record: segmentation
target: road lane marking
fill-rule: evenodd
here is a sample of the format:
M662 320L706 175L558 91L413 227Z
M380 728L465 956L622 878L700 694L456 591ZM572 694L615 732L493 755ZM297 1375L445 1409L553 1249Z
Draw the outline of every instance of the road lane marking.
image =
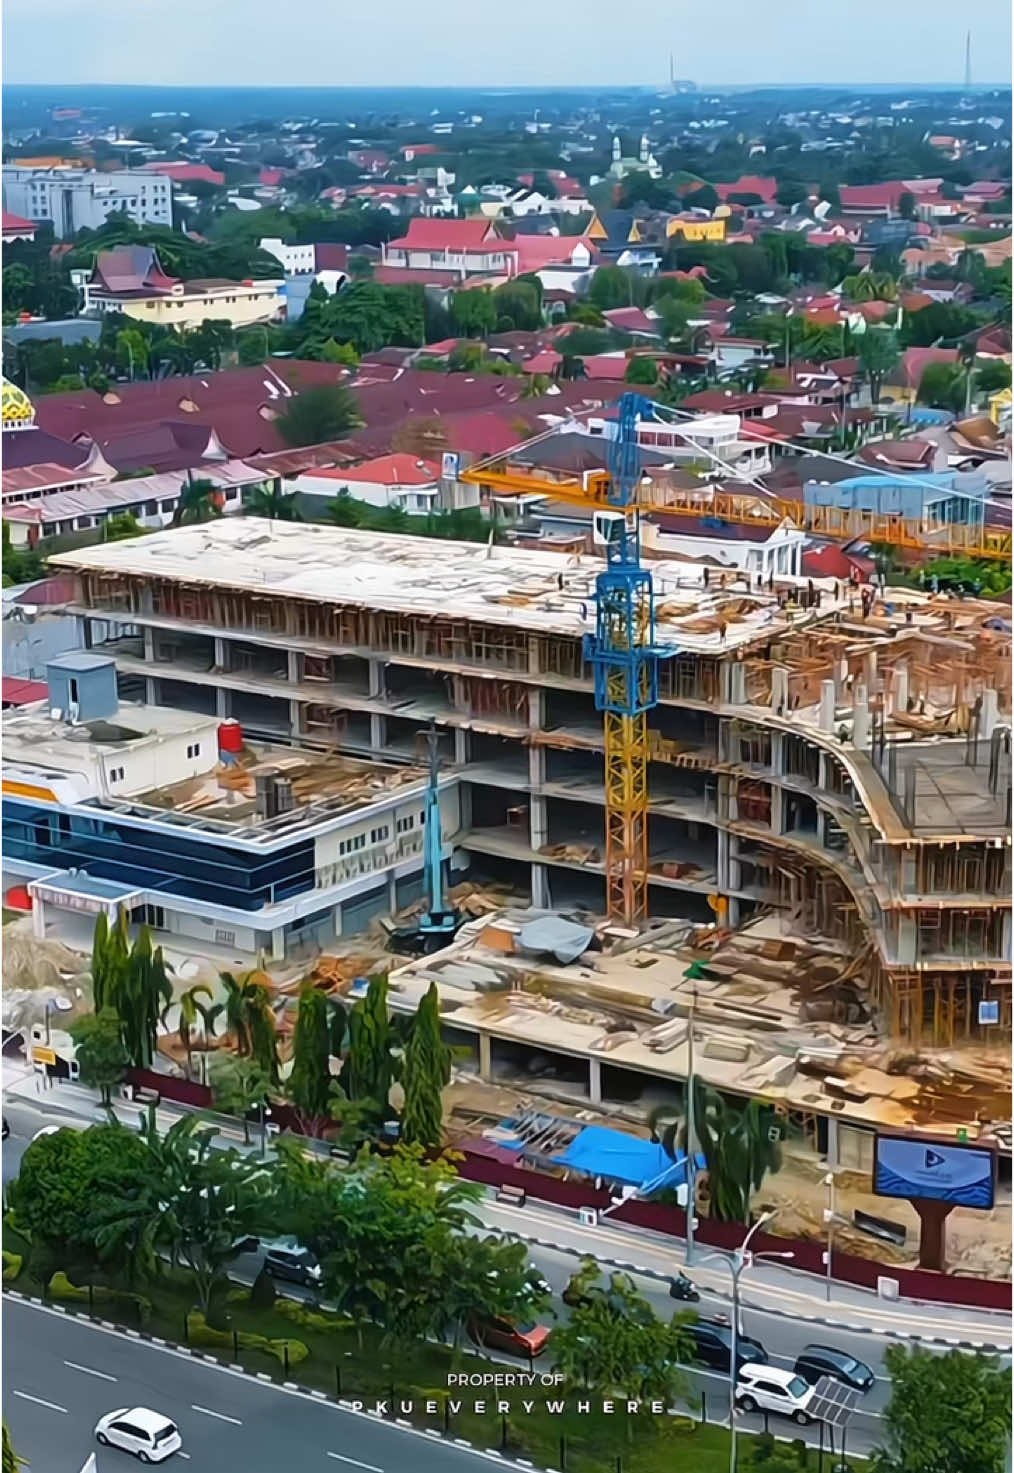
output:
M334 1452L328 1451L327 1456L331 1458L356 1467L361 1469L368 1470L368 1473L383 1473L383 1470L374 1465L369 1464L356 1459L338 1454Z
M51 1402L27 1393L17 1390L13 1390L13 1395L20 1398L43 1406L49 1409L60 1413L67 1414L67 1409Z
M191 1455L188 1453L180 1449L177 1449L176 1456L177 1456L186 1460L189 1460Z
M118 1378L87 1366L65 1360L63 1365L83 1373L111 1382L116 1382Z
M191 1404L192 1410L205 1414L235 1425L243 1425L241 1420L208 1408L195 1404Z

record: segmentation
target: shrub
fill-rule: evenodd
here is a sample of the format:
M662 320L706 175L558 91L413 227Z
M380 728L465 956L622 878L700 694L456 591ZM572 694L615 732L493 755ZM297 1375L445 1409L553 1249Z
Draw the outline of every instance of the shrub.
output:
M287 1349L289 1367L299 1363L309 1356L309 1349L302 1341L287 1339L270 1339L258 1333L237 1331L235 1344L241 1349L259 1351L276 1357L281 1364L285 1363ZM232 1350L234 1345L233 1332L216 1329L209 1325L201 1311L192 1310L188 1317L189 1343L193 1345L219 1348Z
M2 1250L2 1281L6 1283L13 1282L20 1274L23 1264L23 1259L21 1255Z
M241 1304L248 1303L251 1298L251 1289L243 1287L241 1288L233 1288L226 1293L225 1299L227 1304Z
M63 1271L55 1271L49 1281L46 1291L51 1299L79 1302L118 1304L130 1303L133 1307L142 1322L150 1316L152 1308L151 1301L138 1294L114 1289L104 1285L82 1286L74 1285Z
M274 1305L274 1311L304 1328L324 1332L342 1331L354 1328L355 1322L349 1318L310 1309L305 1305L296 1301L281 1298Z

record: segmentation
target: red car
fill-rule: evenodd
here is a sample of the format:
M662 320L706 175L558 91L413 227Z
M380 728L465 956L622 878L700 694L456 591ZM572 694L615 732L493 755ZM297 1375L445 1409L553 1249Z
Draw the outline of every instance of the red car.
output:
M491 1316L485 1318L473 1317L468 1324L468 1334L476 1344L530 1358L538 1357L545 1349L550 1333L549 1327L532 1322L517 1324L505 1318Z

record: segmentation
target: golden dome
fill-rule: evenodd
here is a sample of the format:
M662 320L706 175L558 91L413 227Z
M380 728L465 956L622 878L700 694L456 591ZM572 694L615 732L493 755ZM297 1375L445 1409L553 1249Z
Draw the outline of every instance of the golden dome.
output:
M33 405L25 392L4 377L2 381L2 402L0 402L0 416L3 428L23 428L33 425L35 417Z

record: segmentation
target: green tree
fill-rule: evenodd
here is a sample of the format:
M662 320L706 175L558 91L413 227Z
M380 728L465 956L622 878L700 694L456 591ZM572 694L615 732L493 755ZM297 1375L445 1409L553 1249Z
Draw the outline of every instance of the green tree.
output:
M187 482L182 486L171 523L173 527L201 524L222 516L222 493L212 481L206 478L192 478L188 476Z
M143 333L135 328L128 328L117 333L115 347L116 366L122 371L127 372L131 379L146 375L149 367L149 352L148 343Z
M748 1222L751 1199L767 1175L777 1172L781 1165L780 1129L773 1108L753 1099L745 1105L733 1104L717 1091L697 1081L694 1096L694 1127L699 1149L704 1155L706 1163L706 1185L710 1203L710 1214L715 1220L744 1223ZM678 1149L688 1150L686 1119L662 1126L667 1110L652 1111L647 1120L652 1135L674 1159Z
M255 366L265 362L270 355L271 339L267 325L255 325L236 333L237 362L242 366Z
M266 519L290 522L299 522L304 520L300 510L298 494L285 492L280 481L276 480L266 485L262 484L247 488L243 497L243 514L261 517Z
M293 1038L292 1068L287 1081L287 1094L292 1103L309 1124L326 1117L332 1080L330 1071L331 1037L328 998L309 981L301 989Z
M3 268L2 275L2 292L5 311L9 311L16 314L29 310L34 291L34 277L28 266L20 262L15 262Z
M644 280L634 272L618 266L601 266L595 271L588 293L588 302L604 311L641 304L645 293Z
M9 1204L19 1227L32 1242L46 1242L66 1256L80 1250L90 1255L95 1246L96 1212L106 1200L133 1199L141 1190L148 1174L147 1155L139 1135L116 1120L82 1130L65 1128L34 1140L23 1154L17 1178L9 1185Z
M492 292L495 311L498 319L507 316L515 329L522 331L537 331L542 324L542 289L538 277L515 279Z
M15 1451L6 1419L4 1419L2 1425L2 1473L20 1473L20 1469L30 1466L28 1460L21 1457ZM3 289L6 293L6 283Z
M234 1037L239 1055L255 1059L274 1082L278 1076L276 1032L269 991L262 972L250 972L237 979L232 973L222 972L220 978L224 992L224 1011L227 1031Z
M360 356L351 343L337 343L334 338L329 338L323 345L321 356L323 361L355 368L359 366Z
M655 359L647 355L639 354L628 360L625 376L626 383L637 385L655 385L658 381L658 367Z
M405 1048L402 1075L404 1102L401 1118L401 1139L408 1144L418 1144L430 1150L441 1146L443 1130L443 1089L449 1084L451 1075L451 1051L441 1037L438 990L434 981L421 1000L413 1018Z
M868 326L866 331L857 337L857 354L860 368L869 385L873 403L878 403L883 383L899 364L900 356L896 336L890 329Z
M530 1263L528 1246L521 1242L506 1240L490 1235L482 1237L452 1232L443 1239L441 1271L445 1288L437 1299L437 1334L451 1335L453 1345L457 1347L472 1317L504 1317L520 1323L528 1319L548 1302L540 1277Z
M979 390L987 394L1011 387L1011 364L1001 359L978 359L975 368L975 381Z
M258 1158L230 1149L214 1149L215 1131L200 1124L194 1115L182 1117L158 1141L152 1165L154 1186L163 1205L162 1232L177 1257L191 1272L199 1308L207 1315L213 1292L227 1263L236 1255L238 1241L273 1227L273 1182ZM150 1122L150 1134L156 1135L153 1111Z
M398 1039L388 1011L387 998L388 984L386 974L370 978L365 997L355 1004L349 1015L349 1047L340 1077L341 1087L351 1101L370 1099L386 1109L392 1084L399 1074L399 1061L395 1056Z
M214 1036L216 1018L223 1010L222 1005L213 1003L212 989L206 984L198 983L185 990L177 1000L178 1010L178 1038L185 1052L186 1060L185 1072L189 1078L192 1072L192 1040L194 1028L200 1018L204 1043ZM163 1010L162 1023L164 1028L172 1003ZM206 996L208 1003L202 1001Z
M809 195L809 187L799 179L783 176L779 182L776 194L778 203L787 209L806 201Z
M456 333L471 337L486 337L495 329L498 309L491 291L481 288L455 291L451 296L450 311L453 328Z
M959 363L938 362L927 364L921 377L918 392L918 401L923 404L959 412L963 408L965 397L965 371Z
M721 201L719 196L712 184L705 182L683 194L683 203L686 208L705 210L711 213L717 208Z
M107 542L113 542L127 539L145 534L146 529L142 527L133 513L129 512L124 512L108 516L102 526L102 541Z
M885 1363L891 1379L890 1401L884 1414L885 1444L874 1450L870 1473L1001 1473L1011 1426L1010 1375L994 1357L954 1350L941 1354L894 1344L885 1351Z
M886 273L878 273L871 271L865 271L846 277L840 283L842 294L852 302L867 302L875 300L892 301L897 297L897 285L893 277Z
M356 398L347 386L337 382L331 385L323 384L299 390L287 404L277 420L277 427L284 440L291 446L307 446L341 439L352 429L363 425L363 420Z
M86 1014L71 1024L70 1032L75 1044L75 1053L82 1083L100 1089L102 1102L107 1107L111 1102L111 1091L123 1081L131 1059L123 1040L121 1020L114 1010L107 1008L98 1014Z
M685 1322L677 1317L670 1324L660 1319L627 1274L613 1272L605 1286L587 1285L584 1301L572 1308L570 1322L553 1330L554 1361L572 1389L592 1388L605 1395L619 1392L630 1399L664 1402L668 1406L687 1394L688 1382L678 1362L692 1360L693 1346L683 1327Z
M154 1057L160 1016L172 999L172 990L161 948L152 950L150 929L143 925L131 949L125 968L119 975L115 989L107 996L106 1005L119 1016L124 1044L130 1061L135 1067L149 1068Z
M249 1114L252 1109L267 1106L272 1083L270 1076L255 1059L217 1051L212 1058L209 1068L209 1081L216 1103L224 1112L239 1116L243 1122L245 1144L249 1144Z
M979 314L968 308L950 302L934 302L916 311L906 312L900 330L900 339L903 346L914 346L953 345L983 324Z

